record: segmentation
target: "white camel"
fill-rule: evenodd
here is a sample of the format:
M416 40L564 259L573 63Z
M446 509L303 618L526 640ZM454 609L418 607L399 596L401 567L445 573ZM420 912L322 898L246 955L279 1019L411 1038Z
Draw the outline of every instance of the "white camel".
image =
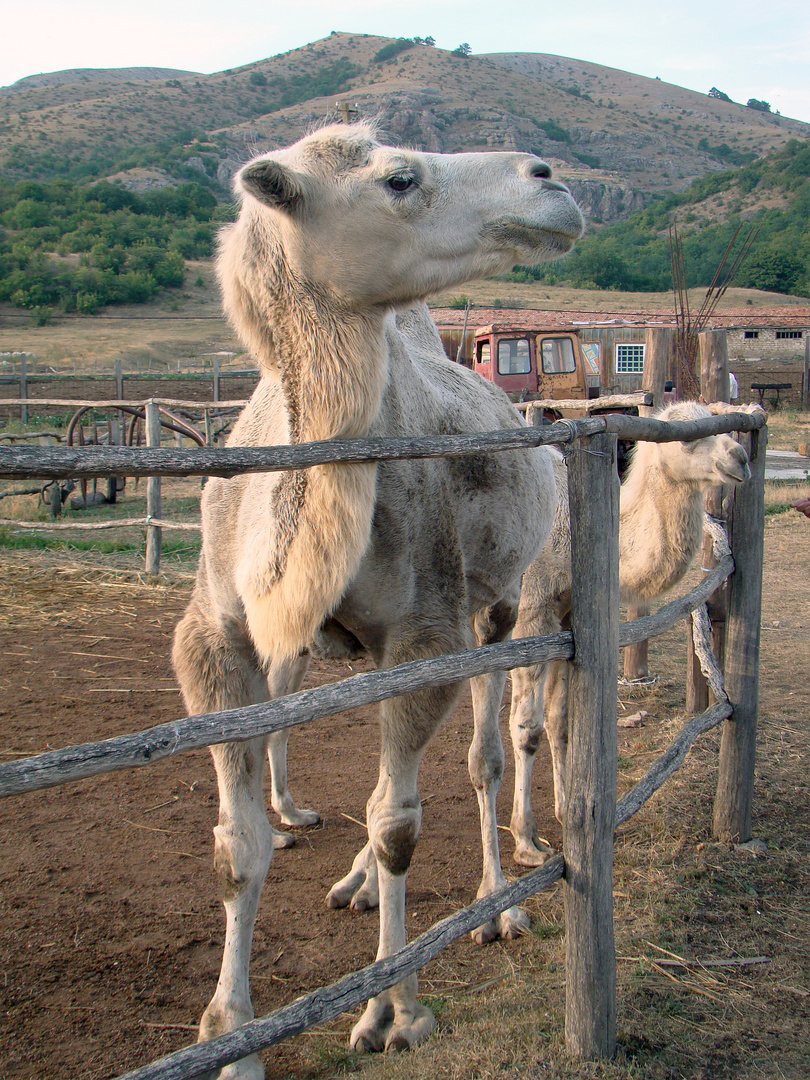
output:
M433 291L568 251L582 230L582 218L566 187L550 179L550 168L533 155L514 153L435 155L381 146L367 125L324 128L289 148L253 159L236 177L241 214L221 235L218 268L226 313L262 368L262 379L229 439L230 445L262 445L348 437L468 432L520 426L521 420L501 392L447 359L422 299ZM316 640L361 645L381 667L506 638L515 622L521 575L547 538L554 515L554 479L549 452L540 449L463 458L321 466L309 470L209 480L202 499L203 543L194 593L175 635L173 660L187 708L193 713L236 707L296 689L306 669L308 648ZM273 837L263 802L262 775L267 739L212 747L220 794L214 861L225 891L226 935L220 981L200 1023L201 1040L232 1029L253 1017L248 981L249 956L259 897L272 855ZM416 777L424 747L457 701L458 685L421 691L382 703L380 779L366 809L370 841L366 856L379 875L381 958L405 944L405 879L421 823ZM350 1038L355 1049L404 1048L424 1037L433 1027L433 1015L418 1002L415 975L371 1000ZM503 674L473 679L477 743L471 757L483 813L486 789L499 781L499 762L488 753L505 679ZM220 1076L253 1080L264 1073L256 1055L223 1070ZM483 888L495 889L504 880L497 862ZM511 932L510 913L504 913L496 931Z
M740 482L751 475L745 450L726 434L689 442L637 443L620 492L619 571L621 592L625 601L646 602L666 592L681 580L700 546L702 536L703 494L710 484ZM562 821L568 713L568 662L556 661L513 670L510 730L515 760L515 783L510 827L515 841L514 861L527 866L542 865L555 851L538 837L531 805L531 782L535 756L545 727L552 753L556 816ZM569 625L572 574L567 472L562 454L552 451L557 487L557 506L552 531L546 544L524 575L514 638L551 634ZM363 849L352 872L329 892L331 906L351 905L360 911L377 905L378 895L373 863L369 868ZM719 402L706 407L694 401L672 405L657 415L662 420L693 420L732 408ZM497 830L481 829L485 866L500 865ZM497 785L491 783L483 794L482 823L495 820ZM491 925L478 928L472 936L481 944L497 936ZM513 909L513 931L517 933L528 926L528 919ZM498 732L490 731L491 738L499 740Z
M620 490L619 547L619 577L622 600L643 604L669 591L683 578L702 542L703 494L711 484L737 484L751 476L746 452L730 435L717 435L691 442L637 443ZM531 779L535 756L545 726L552 757L556 817L562 822L565 805L565 766L568 731L568 662L556 661L513 670L510 730L515 760L515 784L510 828L515 840L515 861L528 867L543 864L554 851L538 838L531 806ZM542 551L524 575L515 638L553 633L569 625L572 568L567 473L562 456L554 453L558 506L550 537ZM709 407L689 401L671 405L656 415L660 420L691 420L729 409L721 403Z

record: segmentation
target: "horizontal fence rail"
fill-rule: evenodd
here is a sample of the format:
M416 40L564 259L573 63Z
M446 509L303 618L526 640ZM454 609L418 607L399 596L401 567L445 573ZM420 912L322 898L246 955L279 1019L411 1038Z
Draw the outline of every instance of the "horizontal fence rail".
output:
M129 527L139 527L143 528L156 527L172 530L201 532L202 527L201 523L189 522L175 522L160 518L147 516L143 518L124 518L101 522L90 522L72 521L67 524L59 524L47 522L29 522L16 519L0 518L0 527L7 527L26 530L53 531L66 531L78 529L95 531Z
M53 479L125 476L179 476L202 475L229 477L244 473L286 471L339 462L355 463L417 458L448 457L570 443L582 437L608 432L625 439L662 442L688 441L731 431L755 431L765 424L765 414L733 413L689 421L664 421L618 414L574 420L558 421L546 428L521 428L472 434L407 438L377 438L346 440L329 440L285 446L172 449L111 446L85 447L0 447L0 478L39 476Z
M187 717L137 733L53 751L30 758L0 764L0 797L27 792L114 771L142 766L187 751L223 742L246 740L422 688L437 686L496 671L544 663L554 659L570 659L573 654L573 637L570 630L551 635L482 646L468 652L410 662L387 669L355 675L336 684L304 690L272 701L232 710ZM688 594L665 605L655 614L620 625L619 647L662 634L701 605L734 570L733 558L729 555Z

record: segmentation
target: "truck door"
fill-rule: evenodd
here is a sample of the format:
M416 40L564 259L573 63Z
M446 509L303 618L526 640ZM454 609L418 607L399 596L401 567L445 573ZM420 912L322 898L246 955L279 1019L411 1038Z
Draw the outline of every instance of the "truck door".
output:
M542 396L560 399L584 397L584 383L582 383L582 374L577 368L575 344L570 335L537 335L536 348L539 361L539 386Z
M537 388L537 373L532 354L531 340L527 337L498 337L496 345L496 355L494 359L494 381L511 396L517 397L534 392Z

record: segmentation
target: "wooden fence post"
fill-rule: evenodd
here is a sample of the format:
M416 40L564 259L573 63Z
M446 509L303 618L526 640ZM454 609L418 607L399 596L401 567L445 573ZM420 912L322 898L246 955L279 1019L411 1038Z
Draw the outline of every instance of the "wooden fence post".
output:
M674 347L674 332L672 328L660 327L651 327L646 330L644 362L642 380L642 390L653 393L653 407L639 406L639 415L649 416L663 405L664 388L670 368ZM624 651L624 677L628 682L649 677L648 644L646 640L626 647ZM627 612L628 621L650 615L649 605L628 605Z
M213 400L217 403L220 399L220 366L219 357L215 355L213 359Z
M160 527L147 524L145 570L147 574L154 576L159 575L162 539L162 531ZM151 398L146 404L145 410L146 418L146 436L147 446L160 448L161 430L159 407ZM150 476L147 480L147 517L160 519L161 514L161 476Z
M726 646L725 688L733 707L732 715L723 725L719 762L718 784L714 807L714 835L720 839L746 842L751 839L751 829L759 686L759 659L764 531L764 480L767 439L767 427L739 437L751 460L752 478L733 489L728 529L735 570L728 581L728 616Z
M27 358L25 354L21 355L20 377L20 390L19 394L21 402L20 411L20 415L21 423L27 424L28 420L27 395Z
M576 648L569 675L569 735L565 784L566 800L564 831L566 947L566 1048L572 1055L587 1059L612 1056L616 1041L616 981L613 915L613 844L617 780L617 703L619 596L618 575L618 511L617 436L602 434L578 441L568 460L573 565L578 569L573 579L571 624Z
M121 357L114 358L114 374L116 385L116 395L118 401L124 401L124 388L123 367ZM119 409L118 416L119 423L122 434L122 444L124 443L123 432L125 431L124 422L124 413Z
M701 395L706 402L729 402L729 380L727 330L707 330L699 334L699 354ZM694 652L691 632L687 640L687 665L686 710L690 713L702 713L708 708L710 695L706 681ZM726 590L720 590L709 602L708 611L711 624L711 638L712 650L722 671L725 642L726 616ZM727 489L722 485L714 485L704 495L704 508L712 517L723 517L723 499ZM716 564L711 537L704 535L701 551L701 567L710 571Z

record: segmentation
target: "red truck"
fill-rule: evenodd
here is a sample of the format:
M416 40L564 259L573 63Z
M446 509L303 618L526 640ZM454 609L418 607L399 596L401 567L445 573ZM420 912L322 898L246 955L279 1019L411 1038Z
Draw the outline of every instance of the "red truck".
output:
M600 395L600 371L597 345L582 342L576 328L555 328L551 330L529 331L515 323L494 323L475 330L472 369L502 388L515 401L550 399L564 401L597 399ZM563 407L559 413L572 411Z

